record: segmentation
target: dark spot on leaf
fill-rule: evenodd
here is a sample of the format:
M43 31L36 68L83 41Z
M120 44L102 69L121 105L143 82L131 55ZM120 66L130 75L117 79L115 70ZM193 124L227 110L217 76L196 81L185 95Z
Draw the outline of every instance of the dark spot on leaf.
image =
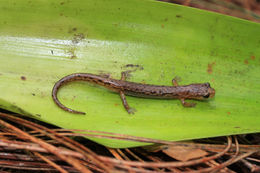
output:
M249 63L247 59L245 59L244 62L244 64L248 64Z
M164 28L164 24L162 24L161 27Z
M75 56L77 55L72 55L71 58L72 59L78 58Z
M35 93L32 93L32 96L35 96Z
M183 16L179 15L176 15L177 18L181 18Z
M237 127L233 127L236 128L241 128L239 126L235 126Z
M140 65L128 64L126 65L124 66L126 67L138 67Z
M64 5L64 2L61 2L60 5Z
M68 33L72 33L77 31L77 28L75 27L71 28L69 28ZM77 34L74 34L74 37L77 37Z
M140 65L130 64L128 64L123 67L130 68L128 67L133 68L138 68L139 70L143 70L144 68Z
M74 36L72 42L75 44L79 43L79 42L85 38L85 35L82 33L78 33L80 34L74 34Z
M227 112L228 115L232 114L230 113L232 112Z
M21 76L21 80L24 80L25 82L26 78L25 76Z
M251 60L255 60L255 56L252 55L251 58Z

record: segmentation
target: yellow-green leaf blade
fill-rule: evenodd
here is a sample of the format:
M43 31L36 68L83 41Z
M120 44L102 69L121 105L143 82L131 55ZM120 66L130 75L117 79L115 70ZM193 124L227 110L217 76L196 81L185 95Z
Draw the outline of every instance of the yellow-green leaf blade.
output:
M259 102L260 94L260 25L255 23L213 13L159 2L130 0L123 3L119 0L107 1L103 0L97 1L22 1L1 1L0 6L0 26L0 107L18 112L22 112L65 128L99 130L169 140L178 140L244 133L260 132ZM131 81L162 85L172 85L171 80L177 75L181 80L180 84L209 82L216 90L216 95L214 99L207 102L197 102L197 107L189 109L183 107L178 100L162 100L127 97L129 104L138 110L134 116L130 115L124 110L119 95L107 90L81 82L70 84L60 90L59 97L64 104L74 109L86 112L86 116L70 114L63 111L54 104L51 97L51 91L54 83L67 74L78 72L84 72L97 74L108 73L114 78L119 79L121 71L133 69L126 64L133 64L143 67L132 74ZM124 142L104 139L94 139L103 144L114 147L127 147L141 144L128 141Z

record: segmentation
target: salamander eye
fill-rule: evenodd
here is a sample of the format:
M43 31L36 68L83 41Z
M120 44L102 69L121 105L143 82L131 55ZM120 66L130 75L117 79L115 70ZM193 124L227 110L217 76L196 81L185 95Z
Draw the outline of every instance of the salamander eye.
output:
M206 82L208 83L205 83L205 86L210 87L210 83Z
M210 94L206 94L208 95L204 95L203 98L209 98Z

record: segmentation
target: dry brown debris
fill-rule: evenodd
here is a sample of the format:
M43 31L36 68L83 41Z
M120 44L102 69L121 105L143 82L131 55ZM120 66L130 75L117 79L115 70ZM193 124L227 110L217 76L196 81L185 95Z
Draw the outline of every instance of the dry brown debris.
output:
M37 172L123 172L143 172L148 173L163 172L212 172L221 170L225 172L235 172L226 167L237 162L242 163L248 170L255 171L259 170L260 156L260 145L239 145L236 136L233 137L234 145L232 142L232 137L227 137L227 142L221 142L224 144L209 144L185 142L172 142L152 139L112 133L86 130L74 130L58 129L49 125L39 122L35 123L36 120L26 120L27 118L5 113L0 113L0 171L17 172L26 172L30 171ZM124 149L115 149L104 147L80 137L81 142L71 139L77 136L84 136L125 140L154 143L158 144L145 147L140 147ZM192 156L179 161L173 156L175 154L173 148L176 148L188 151L196 151L196 157Z
M228 15L253 21L256 22L260 22L260 1L258 0L159 0L161 1L175 3L187 6L189 6L210 11L218 12L219 13Z

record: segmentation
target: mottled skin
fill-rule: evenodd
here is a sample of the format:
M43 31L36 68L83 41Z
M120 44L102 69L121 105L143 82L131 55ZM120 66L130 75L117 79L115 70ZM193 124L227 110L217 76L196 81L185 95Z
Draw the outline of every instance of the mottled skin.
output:
M57 93L59 88L65 84L69 82L76 81L85 81L103 86L110 90L114 91L119 93L122 100L124 106L128 113L134 113L136 109L130 108L126 100L125 95L140 97L150 98L171 99L180 99L183 106L187 107L191 107L195 106L195 103L189 103L185 102L185 99L203 100L214 97L215 93L215 89L211 88L209 83L196 84L192 84L188 85L178 86L176 80L172 80L174 86L164 86L144 84L137 83L125 81L126 73L122 71L122 75L120 80L118 80L107 77L86 73L77 73L69 75L64 77L55 84L52 91L52 97L54 101L58 106L64 110L72 113L81 114L85 114L84 112L80 112L66 107L62 104L60 102L57 97Z

